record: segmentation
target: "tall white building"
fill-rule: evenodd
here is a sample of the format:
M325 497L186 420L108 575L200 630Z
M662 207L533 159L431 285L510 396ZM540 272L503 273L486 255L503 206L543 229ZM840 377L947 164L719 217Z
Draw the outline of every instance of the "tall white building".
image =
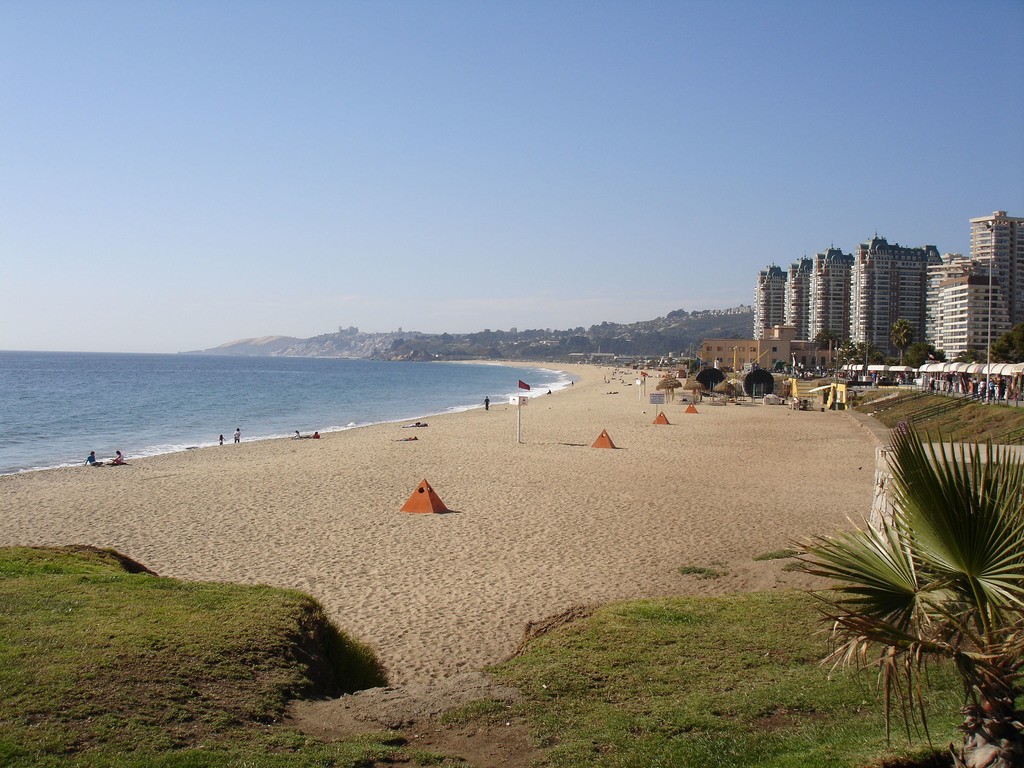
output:
M786 284L785 307L785 324L793 326L796 330L794 338L804 340L812 338L809 334L810 309L809 305L813 264L813 260L809 258L804 258L791 264L788 273Z
M891 327L899 319L906 319L913 328L912 342L924 339L927 320L926 306L928 282L928 266L942 262L936 246L908 247L888 243L885 238L876 236L857 247L851 272L851 313L850 336L855 343L866 342L885 352L893 354L897 351L891 342Z
M1005 211L996 211L992 215L970 219L971 231L971 257L983 265L985 270L991 269L993 280L999 287L1005 299L1005 316L992 319L1001 321L1011 326L1024 321L1024 218L1008 217Z
M968 350L984 355L988 347L989 339L996 339L1009 329L1006 296L994 273L990 276L988 268L991 261L967 258L960 254L943 254L940 262L929 267L928 310L927 337L935 347L944 351L949 360Z
M759 272L755 293L754 310L754 325L753 334L755 339L765 338L773 326L785 324L786 292L787 273L775 264Z
M940 341L945 314L945 307L943 303L943 285L949 280L972 273L977 268L977 263L959 253L948 253L940 255L940 261L928 267L928 281L925 338L939 349L945 350Z
M854 257L833 246L821 253L816 254L813 260L813 268L810 284L808 331L808 339L812 340L826 330L839 342L849 337L850 329L851 294L851 273Z

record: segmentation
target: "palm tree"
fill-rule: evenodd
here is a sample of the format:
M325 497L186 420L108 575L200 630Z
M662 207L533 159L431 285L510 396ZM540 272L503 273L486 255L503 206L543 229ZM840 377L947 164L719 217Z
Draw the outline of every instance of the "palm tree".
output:
M840 345L837 351L837 368L845 364L855 360L857 356L857 348L851 339L845 339Z
M837 645L830 658L836 663L867 662L874 648L879 651L875 660L885 685L887 725L890 694L901 691L921 705L917 692L928 659L950 659L964 683L963 741L953 755L956 766L1002 768L1024 765L1024 714L1016 709L1024 660L1024 463L1001 446L924 445L913 430L893 434L893 518L877 527L816 540L808 547L803 566L810 572L838 582L822 595Z
M813 343L819 353L818 357L821 358L821 351L825 349L831 350L832 343L837 340L835 335L827 328L820 331L814 338ZM832 365L831 361L829 361L827 365Z
M893 323L890 333L890 338L892 342L900 351L900 365L902 365L905 351L913 338L914 330L911 324L906 319L900 318Z

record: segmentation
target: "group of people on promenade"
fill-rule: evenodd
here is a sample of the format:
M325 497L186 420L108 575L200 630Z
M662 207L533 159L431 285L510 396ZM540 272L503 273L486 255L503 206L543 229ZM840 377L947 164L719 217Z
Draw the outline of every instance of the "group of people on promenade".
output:
M930 377L926 385L929 391L934 393L963 396L987 402L1003 402L1017 404L1021 398L1021 393L1016 381L1010 378L1001 376L978 378L957 374L949 374L938 377Z

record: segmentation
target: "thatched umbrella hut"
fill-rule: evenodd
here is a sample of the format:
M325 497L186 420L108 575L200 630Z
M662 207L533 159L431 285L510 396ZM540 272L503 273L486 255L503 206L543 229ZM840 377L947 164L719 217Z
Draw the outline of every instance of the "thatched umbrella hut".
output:
M723 394L729 397L734 397L737 392L737 388L734 382L726 380L724 380L715 386L714 390L716 393Z
M675 390L681 387L682 383L674 376L667 374L659 380L656 386L656 390L667 392L669 400L674 400L674 394Z
M705 390L704 385L696 379L688 379L686 384L684 385L684 389L688 390L693 392L693 399L696 401L700 401L702 394Z

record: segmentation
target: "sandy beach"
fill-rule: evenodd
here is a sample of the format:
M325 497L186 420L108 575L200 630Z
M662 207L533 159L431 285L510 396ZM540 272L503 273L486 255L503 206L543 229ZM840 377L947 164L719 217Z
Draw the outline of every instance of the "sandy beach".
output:
M665 594L712 594L804 584L779 561L754 561L755 556L865 519L870 509L876 437L844 413L795 412L784 406L699 404L699 414L687 414L677 402L664 406L670 425L654 425L655 407L640 399L631 375L607 381L611 368L560 366L581 377L571 389L535 398L522 411L522 444L516 444L516 407L507 404L426 419L427 429L380 425L324 435L323 439L246 442L139 460L124 467L73 468L0 476L0 545L86 544L117 549L162 575L186 579L258 583L303 590L318 598L339 627L373 647L395 684L436 680L502 660L516 649L527 624L579 605ZM418 516L398 511L424 478L452 512ZM712 567L723 575L709 581L680 573L680 566ZM606 429L617 450L590 447Z

